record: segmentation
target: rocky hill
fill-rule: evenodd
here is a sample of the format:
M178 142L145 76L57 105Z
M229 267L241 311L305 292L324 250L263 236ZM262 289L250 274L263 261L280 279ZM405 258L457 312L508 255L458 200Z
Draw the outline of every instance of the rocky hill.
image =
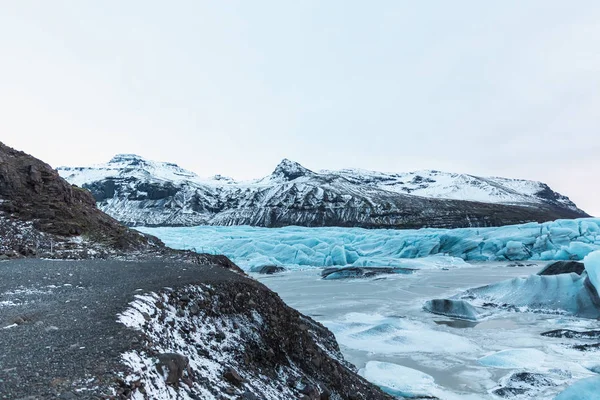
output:
M495 226L535 221L540 222L564 218L584 217L588 216L565 196L555 192L544 183L517 179L489 178L432 171L393 174L356 170L326 171L314 172L290 160L283 160L268 177L242 183L220 175L205 179L172 163L150 161L136 155L116 155L108 164L89 167L62 167L57 170L69 182L89 190L93 195L100 209L127 225L136 226L248 225L270 227L291 225L312 226L352 226L373 228L470 227Z
M0 143L0 333L0 372L0 398L7 399L249 399L392 399L358 375L355 368L344 360L333 335L325 327L285 305L278 296L263 285L247 277L226 257L175 251L167 248L157 239L131 230L97 209L89 192L70 185L45 163ZM80 259L105 258L101 260L43 260L39 257Z

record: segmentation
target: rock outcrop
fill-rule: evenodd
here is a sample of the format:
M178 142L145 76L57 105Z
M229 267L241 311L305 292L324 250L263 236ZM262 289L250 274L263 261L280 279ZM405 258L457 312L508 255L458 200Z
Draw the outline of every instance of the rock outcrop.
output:
M7 330L0 339L0 347L8 349L0 360L0 369L8 373L6 379L0 379L0 391L8 398L104 398L127 399L135 395L150 399L202 398L283 399L392 399L360 376L355 368L344 360L332 333L318 323L287 306L277 295L261 284L249 278L225 256L199 254L168 249L156 238L131 230L97 209L91 193L66 183L49 165L0 143L0 259L27 257L31 259L3 262L0 297L8 297L0 306L8 307L0 316L0 328ZM62 262L35 259L43 256L57 258L107 258L111 259ZM27 293L45 296L49 301L23 301ZM32 324L29 317L34 315L40 324ZM40 370L32 370L32 365L47 367ZM132 308L124 309L124 302L129 302ZM17 289L25 292L14 298ZM88 352L98 357L83 357ZM79 362L73 362L75 350Z

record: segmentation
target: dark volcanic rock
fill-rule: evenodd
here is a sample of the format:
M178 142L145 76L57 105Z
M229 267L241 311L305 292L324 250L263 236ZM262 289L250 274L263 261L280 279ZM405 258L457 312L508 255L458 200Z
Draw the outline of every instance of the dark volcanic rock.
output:
M144 248L152 244L149 237L128 229L111 217L97 209L94 198L88 191L71 185L59 176L57 172L47 164L25 153L13 149L0 142L0 213L3 217L18 221L31 222L34 229L41 232L64 237L78 236L82 235L94 241L99 242L111 247L126 250ZM24 256L34 255L33 249L14 249ZM155 238L154 243L160 243Z
M268 265L264 266L253 267L249 270L252 272L263 274L273 274L283 272L286 270L284 267L273 265Z
M584 331L577 331L565 329L560 329L558 330L547 331L540 334L543 336L557 338L582 339L600 339L600 330Z
M243 382L244 380L234 368L228 367L223 374L223 378L232 384L236 386L240 386Z
M505 378L501 387L493 390L492 393L500 397L507 398L512 398L527 395L527 397L535 398L534 395L544 388L548 387L552 387L557 385L552 379L540 373L522 372L516 372Z
M391 274L410 274L415 272L415 269L394 267L333 267L329 268L325 268L321 273L322 279L345 279L368 278L380 275Z
M570 273L575 273L580 275L584 272L585 268L583 262L573 261L558 261L549 264L539 271L537 275L554 275Z
M184 371L188 370L189 363L189 359L187 357L180 354L172 353L164 353L157 356L158 361L157 365L157 369L161 375L165 372L167 373L167 377L166 382L169 384L175 384L179 382L183 377Z

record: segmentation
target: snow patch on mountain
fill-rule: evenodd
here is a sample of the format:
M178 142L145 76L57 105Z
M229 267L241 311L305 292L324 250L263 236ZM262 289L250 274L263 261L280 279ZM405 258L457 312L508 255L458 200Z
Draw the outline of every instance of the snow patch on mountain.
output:
M120 154L107 163L88 167L62 167L57 170L70 183L89 189L97 200L100 209L128 225L164 226L219 225L241 225L276 226L295 225L312 226L415 227L448 227L483 226L588 216L566 197L553 191L541 182L501 178L487 178L436 171L423 171L394 174L352 169L314 172L291 160L284 159L269 176L257 180L239 181L219 175L204 178L173 163L152 161L133 154Z

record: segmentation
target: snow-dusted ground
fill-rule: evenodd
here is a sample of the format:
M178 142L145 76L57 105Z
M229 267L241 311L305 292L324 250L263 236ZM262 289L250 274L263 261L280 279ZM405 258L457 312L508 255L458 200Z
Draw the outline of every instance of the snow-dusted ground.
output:
M150 399L239 399L238 391L227 392L231 387L223 377L223 369L233 367L244 381L243 388L245 392L263 396L270 399L285 399L294 398L295 394L288 386L280 384L297 375L293 365L280 369L278 379L259 374L254 375L245 368L243 355L247 344L253 341L260 343L261 339L257 329L264 322L257 312L249 316L239 315L234 317L215 313L193 305L209 302L211 287L203 285L188 286L182 293L194 300L186 307L181 309L176 300L169 297L169 292L160 294L152 293L137 296L128 309L118 316L118 321L133 329L142 330L152 343L151 350L153 354L143 351L131 351L123 354L123 361L133 372L124 378L131 386L138 382L143 385L144 392L135 391L132 398L137 400ZM173 353L183 354L188 358L190 370L186 369L182 373L184 383L177 387L166 383L166 366L161 374L157 368L157 354L171 354ZM191 371L195 371L196 376L190 375Z
M404 259L441 255L447 255L467 260L580 260L594 250L600 249L600 218L585 218L573 220L561 220L545 223L532 223L494 228L431 229L409 230L370 230L358 228L317 228L289 227L273 229L242 226L238 227L221 227L203 226L183 228L138 228L143 232L158 236L170 247L226 255L243 268L249 269L256 266L277 265L312 267L335 266L401 266L412 267L420 261L408 261Z

